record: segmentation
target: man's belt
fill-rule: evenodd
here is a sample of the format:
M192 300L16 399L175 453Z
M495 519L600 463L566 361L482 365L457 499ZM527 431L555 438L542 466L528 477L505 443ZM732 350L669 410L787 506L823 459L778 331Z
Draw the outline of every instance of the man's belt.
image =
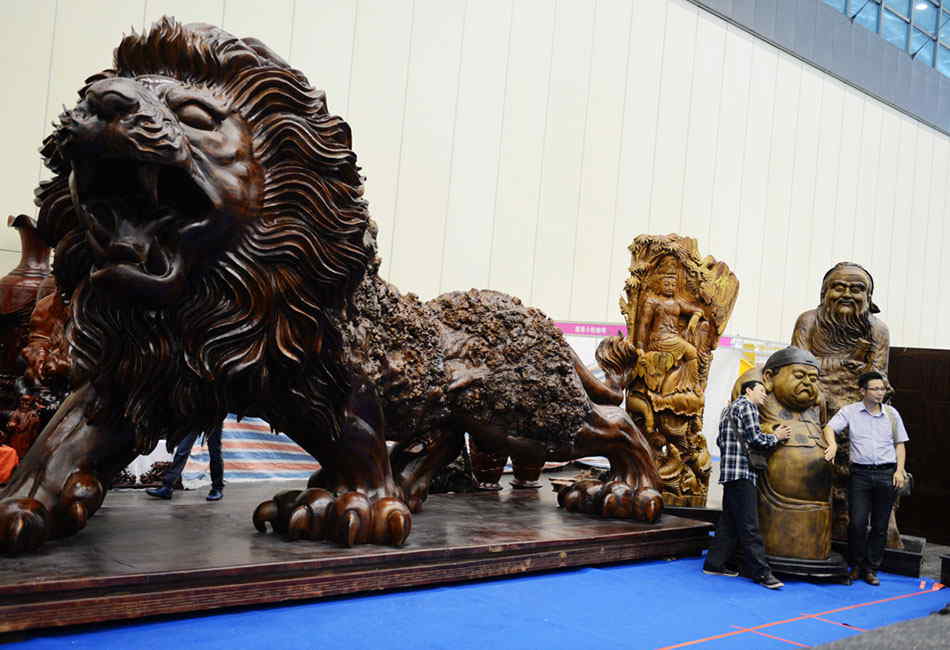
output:
M891 470L896 469L896 463L871 464L851 463L851 466L854 468L870 470Z

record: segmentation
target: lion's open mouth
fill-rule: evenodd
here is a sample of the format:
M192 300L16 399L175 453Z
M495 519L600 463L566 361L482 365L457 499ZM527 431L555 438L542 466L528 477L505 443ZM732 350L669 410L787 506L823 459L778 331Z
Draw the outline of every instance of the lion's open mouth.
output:
M184 274L181 245L181 233L189 227L205 220L212 209L211 201L188 176L187 172L179 168L129 160L73 160L70 189L78 215L86 227L87 239L97 262L91 275L92 281L113 287L130 289L139 294L158 296L164 290L180 284Z

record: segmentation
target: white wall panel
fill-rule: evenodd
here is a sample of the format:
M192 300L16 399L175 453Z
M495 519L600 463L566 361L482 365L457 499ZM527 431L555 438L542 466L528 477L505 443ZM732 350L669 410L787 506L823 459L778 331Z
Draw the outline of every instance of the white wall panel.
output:
M20 260L20 252L0 249L0 276L4 275L18 265ZM11 228L10 231L15 230Z
M844 86L834 79L825 77L822 86L822 100L819 127L819 141L818 156L815 162L816 169L814 202L812 212L812 239L806 278L819 278L833 265L832 244L836 219L836 203L840 165L841 137L842 133L841 128L846 91Z
M490 288L528 298L531 290L537 228L543 151L554 28L554 4L543 0L516 0L513 7L498 183L490 266Z
M948 321L940 319L943 306L950 304L950 285L942 263L946 249L943 245L947 219L950 204L946 201L950 193L950 185L947 181L950 176L950 141L927 137L933 140L933 161L931 179L929 212L926 231L923 241L923 271L911 280L921 286L922 296L919 302L908 302L908 309L913 310L915 304L921 304L921 333L915 346L924 347L938 347L940 337L950 329L946 324Z
M590 72L594 19L593 4L562 2L557 4L542 169L538 221L530 302L549 314L566 316L570 311L583 153L585 148Z
M693 5L676 2L669 4L661 65L660 94L656 130L656 145L648 231L658 233L679 232L682 225L682 200L688 131L684 126L689 124L691 104L690 100L693 78L694 53L696 42L698 9Z
M698 239L702 254L710 253L720 259L720 253L705 249L709 246L709 237L720 118L725 49L727 30L721 20L704 11L699 11L698 16L688 125L686 158L684 162L684 182L682 200L680 233Z
M736 235L738 250L734 271L742 280L742 286L729 327L742 332L756 332L757 322L756 316L763 280L761 275L762 261L766 252L762 248L766 227L765 215L773 137L773 113L776 95L777 54L774 50L759 48L754 50L751 73L748 116L746 126L746 142L742 162L743 173L739 209L739 222Z
M743 32L730 27L727 35L719 130L708 253L725 262L733 269L739 268L739 258L744 252L740 239L740 215L743 180L743 163L747 139L754 44L751 37ZM753 335L747 328L749 324L736 325L733 320L729 325L730 331L747 336ZM740 283L743 287L747 278L739 276ZM740 288L739 301L745 289Z
M649 213L656 144L656 127L659 103L661 62L666 26L668 3L649 0L635 0L626 78L620 164L618 168L618 206L612 230L614 234L610 247L610 275L607 298L608 313L619 320L618 303L627 277L630 257L627 247L638 234L648 232Z
M910 188L911 194L907 197L908 217L902 225L907 232L907 255L905 263L893 270L892 283L903 288L900 314L904 341L922 341L924 324L921 315L926 294L925 287L932 284L920 280L935 277L926 273L931 270L939 272L936 268L929 268L926 254L929 225L932 183L935 159L934 142L929 136L927 127L911 121L917 132L917 154ZM919 305L921 309L915 309L914 305Z
M573 258L573 273L570 318L577 320L619 320L615 296L608 296L608 279L611 271L609 255L604 254L612 245L614 216L617 209L617 170L620 154L620 139L623 123L625 85L617 81L627 79L627 64L633 6L629 0L601 0L596 3L588 112L585 134L576 242Z
M944 270L938 274L940 288L937 314L935 319L934 334L934 347L945 348L950 348L950 327L946 324L950 323L950 278ZM943 175L943 208L938 219L943 231L943 235L939 250L942 263L946 258L946 251L950 250L950 227L947 223L947 216L950 211L950 183L945 182L950 173L950 167L948 167L948 173ZM944 151L944 156L950 157L950 144L945 138L942 143Z
M319 0L275 0L265 6L254 0L17 1L8 3L3 28L9 54L0 64L15 89L0 106L5 123L17 125L5 135L9 161L0 176L8 213L33 213L32 190L44 173L36 150L63 103L71 106L84 77L111 65L111 52L125 31L151 24L162 15L217 24L239 36L257 36L327 92L329 109L351 123L372 214L378 223L383 276L426 298L442 291L486 286L518 295L559 319L620 321L617 302L628 274L629 245L637 234L677 232L698 238L701 252L727 262L740 277L740 296L727 333L787 341L797 314L817 304L821 275L835 262L848 258L867 266L877 279L876 296L895 345L950 347L950 283L940 266L950 241L946 219L950 206L950 139L682 0ZM16 263L19 240L13 230L0 228L0 262ZM937 277L929 286L920 277Z
M894 314L893 307L888 301L890 283L886 279L890 273L890 261L893 248L893 227L895 216L895 202L898 192L896 181L898 168L898 152L901 136L901 125L899 116L890 108L884 110L881 131L881 141L880 164L875 204L874 231L872 254L867 268L875 279L875 291L874 300L882 310L881 318L890 324L890 316ZM893 342L893 329L891 335Z
M291 36L295 20L294 5L308 3L295 3L295 0L268 0L265 5L259 0L224 0L222 27L236 37L255 37L284 59L288 59L291 51Z
M857 193L852 261L867 267L871 265L876 214L875 200L880 162L881 136L884 107L877 101L864 97L864 116L861 135L860 164L857 183Z
M290 43L291 52L288 60L290 64L304 72L314 86L325 91L330 112L348 118L348 104L352 67L355 29L358 18L357 0L322 0L318 3L306 1L295 3L293 9L293 22Z
M19 237L14 229L6 227L6 216L20 214L36 215L36 209L33 204L33 191L36 186L42 164L37 152L48 122L46 112L51 54L56 27L55 3L51 0L37 2L22 0L6 5L4 15L4 45L7 53L0 59L0 72L10 88L1 102L3 123L8 126L4 134L5 156L0 181L0 194L3 198L3 211L0 215L0 250L18 251L20 247ZM5 274L5 267L0 274Z
M891 344L900 346L909 345L905 332L904 307L907 288L902 279L902 274L908 263L912 261L909 257L909 248L912 237L909 226L913 198L911 194L916 173L918 131L916 122L900 114L898 118L900 125L900 139L898 153L896 180L898 191L895 201L895 209L890 242L892 250L886 273L877 281L885 287L883 296L888 306L888 315L884 318L891 330Z
M780 56L777 63L774 108L772 118L771 145L765 194L766 203L762 212L763 235L759 270L753 272L760 280L756 307L754 331L757 337L770 340L783 340L782 313L785 265L785 252L788 235L799 110L802 80L802 63L790 57ZM743 281L742 292L746 291L747 283Z
M145 0L144 27L147 28L164 16L174 17L180 23L204 22L215 25L222 25L224 14L224 0Z
M782 293L783 297L780 340L790 340L795 321L801 312L818 304L820 277L809 276L808 263L813 238L812 219L814 209L819 130L822 98L823 75L809 66L803 65L796 131L796 145L792 179L792 193L786 250Z
M453 135L456 112L465 0L415 0L409 72L396 206L390 272L391 280L406 290L415 292L423 299L434 297L439 291L450 175L453 155ZM480 253L463 249L453 253L460 256Z
M469 0L466 10L454 135L452 164L444 243L441 252L441 291L488 287L493 226L495 222L495 207L499 168L499 160L512 8L512 0L491 0L476 2Z
M406 91L413 4L411 0L361 0L358 5L350 87L346 116L353 131L354 147L367 180L365 195L370 204L370 211L379 226L379 253L382 258L381 274L386 278L392 258L392 239L406 104Z
M846 86L842 111L840 151L837 169L837 193L834 210L834 219L832 231L830 261L853 260L855 233L857 227L856 210L859 182L861 141L865 111L864 94Z

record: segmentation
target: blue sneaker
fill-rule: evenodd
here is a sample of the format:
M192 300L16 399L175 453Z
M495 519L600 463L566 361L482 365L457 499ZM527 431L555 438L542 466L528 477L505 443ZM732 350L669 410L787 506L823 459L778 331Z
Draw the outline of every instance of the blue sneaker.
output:
M212 487L206 498L207 501L217 501L223 499L223 492L221 489Z
M147 488L146 493L150 496L166 500L170 500L173 495L173 489L167 486L163 486L156 488Z

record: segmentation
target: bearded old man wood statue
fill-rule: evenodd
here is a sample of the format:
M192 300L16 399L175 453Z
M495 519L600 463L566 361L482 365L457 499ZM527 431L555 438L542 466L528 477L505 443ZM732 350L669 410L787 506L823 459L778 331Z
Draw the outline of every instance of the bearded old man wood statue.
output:
M874 370L884 375L886 384L889 353L889 331L885 323L876 316L881 311L873 301L874 282L870 272L854 262L839 262L825 274L822 281L819 306L800 315L796 322L791 339L791 345L810 351L818 358L821 369L820 382L829 418L842 407L862 399L858 385L858 378L862 373ZM847 495L849 460L849 446L845 435L838 445L833 492L833 538L848 539L848 508ZM888 534L888 547L900 547L901 543L893 513Z
M172 447L188 433L213 431L228 412L264 418L318 459L322 468L305 490L291 490L259 505L252 520L261 531L269 524L293 538L332 539L344 544L402 544L410 533L411 513L421 509L434 473L457 456L467 430L483 449L563 460L589 455L605 455L612 461L608 481L582 482L560 493L560 503L571 510L654 521L663 509L650 447L623 409L604 402L605 387L578 370L583 367L551 320L513 297L490 291L451 292L424 303L377 276L376 228L369 216L348 124L328 111L324 93L255 38L239 39L213 26L161 20L146 35L126 36L115 51L115 68L88 78L76 107L64 112L42 151L56 178L39 188L40 227L56 249L54 274L69 311L74 388L0 496L0 549L11 552L35 549L50 537L69 536L84 527L105 496L104 486L137 455L150 452L161 438ZM398 441L390 458L385 438Z

